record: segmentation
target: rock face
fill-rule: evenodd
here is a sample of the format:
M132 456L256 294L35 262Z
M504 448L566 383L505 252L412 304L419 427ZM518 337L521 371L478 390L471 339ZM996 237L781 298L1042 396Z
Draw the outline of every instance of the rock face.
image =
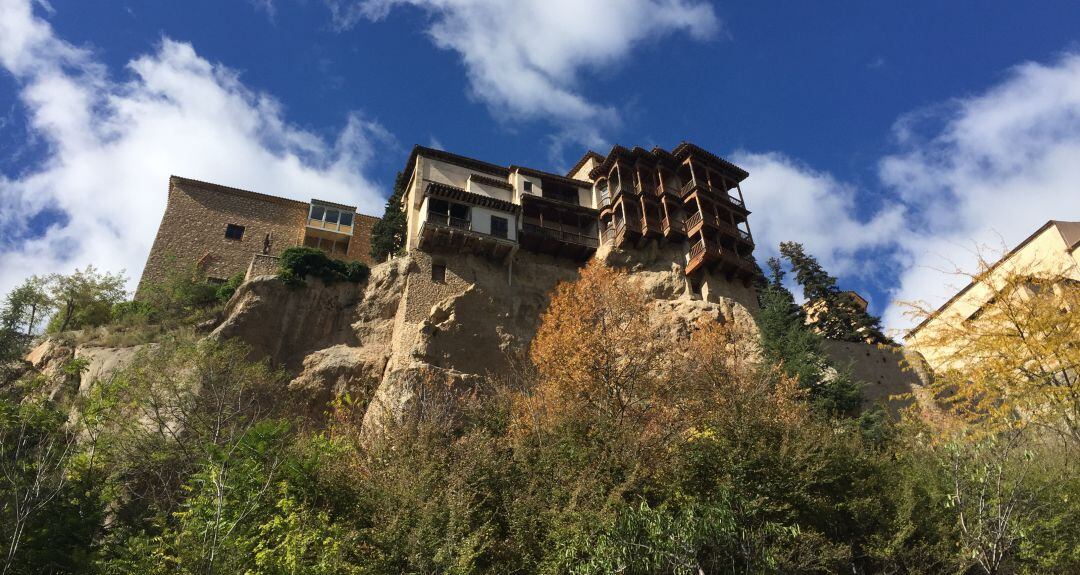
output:
M106 378L129 363L144 346L118 347L108 347L88 345L82 346L70 346L49 337L27 354L26 360L37 372L44 376L48 384L43 391L52 400L69 400L88 393L95 382ZM80 360L85 363L78 374L68 373L65 368L74 360Z
M365 429L378 429L387 418L397 418L412 410L435 406L430 400L470 392L488 377L504 377L512 374L512 357L526 350L535 335L556 284L579 277L578 263L520 251L510 262L497 262L466 254L431 254L418 252L375 266L365 284L339 283L329 285L312 278L305 287L288 287L273 276L255 277L242 285L227 305L220 322L207 337L240 339L252 347L252 359L266 358L291 374L290 388L307 403L295 406L318 421L334 398L347 395L363 414ZM755 289L739 281L706 274L694 285L683 275L679 246L654 243L632 251L602 250L596 255L608 265L622 268L652 302L652 318L672 340L686 340L701 321L731 323L751 334L757 331L751 314L757 309ZM94 380L103 378L131 360L139 348L66 347L50 340L31 352L28 360L57 381L53 394L86 392ZM842 364L853 358L855 376L870 382L869 401L908 391L918 378L900 371L895 360L876 349L850 349L838 344L828 350ZM76 381L64 380L62 366L75 357L87 360L86 370Z

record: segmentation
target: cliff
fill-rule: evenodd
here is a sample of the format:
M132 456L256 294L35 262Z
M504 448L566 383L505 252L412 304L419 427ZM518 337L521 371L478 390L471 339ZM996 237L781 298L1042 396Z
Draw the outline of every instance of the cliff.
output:
M316 419L322 416L329 400L346 393L364 412L365 427L376 428L384 417L398 416L415 405L421 381L439 381L455 394L469 391L485 378L511 376L513 358L528 348L556 284L579 277L575 262L527 253L518 253L511 265L459 253L448 258L419 252L375 266L364 284L338 283L329 286L314 278L304 287L289 287L271 275L252 278L238 289L208 337L241 339L252 348L252 359L268 358L291 374L290 387L308 402L298 408ZM749 333L756 331L751 313L756 309L756 292L743 283L706 275L699 286L690 284L677 263L678 254L656 244L634 251L600 251L600 260L628 271L629 279L653 300L653 318L672 339L686 339L699 321L734 322ZM73 357L85 357L89 363L77 380L57 385L52 393L78 393L131 358L136 348L68 348L49 341L36 348L29 359L40 369L58 377L60 366ZM886 400L892 393L908 393L916 378L901 372L894 357L860 344L830 346L830 352L840 364L852 360L854 375L869 382L871 400ZM433 266L445 266L445 274L432 274Z

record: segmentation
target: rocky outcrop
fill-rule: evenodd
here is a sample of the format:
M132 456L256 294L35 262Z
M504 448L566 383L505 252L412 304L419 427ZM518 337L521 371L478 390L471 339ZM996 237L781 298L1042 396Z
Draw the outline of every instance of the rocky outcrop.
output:
M42 392L55 401L71 400L79 396L89 393L94 383L106 379L129 363L145 345L122 347L109 347L89 345L70 345L54 338L46 338L26 355L26 360L47 382Z

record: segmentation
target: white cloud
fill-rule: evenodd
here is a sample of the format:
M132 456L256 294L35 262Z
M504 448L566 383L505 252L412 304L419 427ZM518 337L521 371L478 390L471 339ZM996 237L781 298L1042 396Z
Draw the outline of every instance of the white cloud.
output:
M636 45L674 33L685 33L697 39L710 38L721 26L710 4L702 0L488 0L326 0L338 27L349 27L362 18L379 20L401 4L420 7L432 18L427 33L439 48L456 51L463 61L473 97L486 104L497 117L506 120L551 120L560 127L559 141L568 140L595 147L602 144L601 130L619 122L615 107L590 101L579 89L582 74L621 62Z
M734 159L752 174L744 188L754 215L750 218L757 242L765 247L764 256L782 240L802 241L830 269L850 277L857 275L879 282L883 277L894 281L893 299L941 304L960 287L958 278L948 272L959 268L973 271L979 246L995 249L1014 246L1050 219L1080 220L1080 54L1072 53L1048 64L1026 63L1013 69L999 84L982 93L903 116L892 129L899 150L879 161L880 205L869 219L857 217L857 203L870 196L850 185L777 154L738 154ZM884 312L884 324L897 330L911 326L902 306L892 303Z
M941 304L951 294L947 286L957 281L934 269L952 269L952 262L970 271L975 266L975 249L979 244L996 248L1016 245L1049 219L1080 220L1080 54L1070 52L1049 65L1030 62L1015 67L1001 83L981 94L960 100L913 123L906 118L895 128L904 149L883 159L880 166L881 179L915 215L908 233L897 241L914 264L899 276L898 298ZM906 325L895 305L886 312L886 321L892 325Z
M856 267L867 251L888 246L904 225L904 207L888 206L864 222L856 216L857 189L825 173L816 171L779 153L760 153L738 152L731 159L752 174L744 189L749 208L754 211L749 221L757 244L756 257L763 263L768 257L778 255L777 249L781 241L799 241L834 274L858 274Z
M31 135L48 145L43 160L19 173L0 176L0 293L30 274L66 270L92 263L103 270L125 270L134 281L138 278L164 209L168 176L174 174L305 200L313 196L358 205L361 211L377 214L383 201L377 186L363 175L376 143L388 141L389 135L377 124L353 113L333 139L290 125L281 106L271 96L246 88L233 71L200 57L190 45L164 38L156 51L130 61L123 81L114 81L92 53L57 38L48 23L36 16L27 0L0 0L0 63L11 75L17 85ZM43 210L62 216L44 232L27 228L27 220Z

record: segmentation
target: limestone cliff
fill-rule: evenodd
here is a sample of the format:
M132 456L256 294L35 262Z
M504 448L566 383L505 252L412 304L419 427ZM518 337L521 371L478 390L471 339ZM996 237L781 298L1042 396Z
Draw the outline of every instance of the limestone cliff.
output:
M289 287L271 275L253 278L238 289L208 337L241 339L252 347L252 359L268 358L291 374L290 387L308 402L298 408L318 419L331 399L347 393L359 407L366 408L364 426L378 427L385 417L398 416L416 404L423 381L436 381L452 393L469 390L485 378L510 375L512 356L528 348L556 284L579 277L577 263L521 251L511 262L495 262L473 255L415 253L375 266L365 284L337 283L330 286L309 277L306 287ZM678 247L656 243L631 251L601 251L597 256L606 263L627 270L631 281L653 301L653 318L672 339L686 339L700 320L734 323L750 332L757 331L751 314L756 310L756 292L744 283L706 274L693 286L682 272ZM137 349L69 348L48 341L28 358L41 369L55 374L67 359L84 356L89 362L80 379L57 387L53 393L84 392L95 378L104 377L130 359ZM842 364L847 357L855 359L855 375L871 382L873 398L907 391L899 388L909 384L889 358L878 354L868 361L860 361L861 350L835 349Z

